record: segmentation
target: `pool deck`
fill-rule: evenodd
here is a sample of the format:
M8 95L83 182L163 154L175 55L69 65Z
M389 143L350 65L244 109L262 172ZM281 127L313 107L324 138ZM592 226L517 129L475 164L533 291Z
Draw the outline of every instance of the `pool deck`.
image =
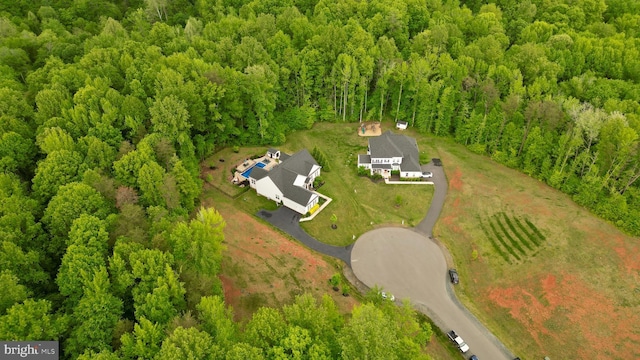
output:
M265 160L269 160L269 164L265 164L264 170L269 171L280 162L276 159L270 158L265 155L259 158L253 159L247 159L237 166L233 177L232 182L236 183L240 183L249 179L242 175L245 171L254 166L258 163L262 162Z

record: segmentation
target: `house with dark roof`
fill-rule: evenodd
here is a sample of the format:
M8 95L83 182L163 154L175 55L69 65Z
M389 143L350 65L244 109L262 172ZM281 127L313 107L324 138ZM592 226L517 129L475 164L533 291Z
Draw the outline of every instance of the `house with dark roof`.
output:
M249 176L249 183L251 187L255 189L258 194L266 197L296 211L301 214L305 214L310 211L312 207L318 204L319 196L312 189L315 178L320 175L321 168L319 165L307 150L304 149L292 155L277 151L281 163L268 171L263 168L254 167Z
M419 161L419 150L415 139L404 135L396 134L390 131L387 131L380 136L369 138L369 143L368 150L366 155L358 155L358 167L363 167L369 170L372 175L379 174L386 178L391 177L391 170L400 171L400 178L412 178L421 177L422 173Z

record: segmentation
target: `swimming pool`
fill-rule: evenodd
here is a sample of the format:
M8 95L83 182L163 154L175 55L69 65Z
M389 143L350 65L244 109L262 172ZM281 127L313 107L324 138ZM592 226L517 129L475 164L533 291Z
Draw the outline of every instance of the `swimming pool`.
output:
M267 165L262 162L259 162L250 168L244 171L241 175L246 178L248 179L252 171L256 166L260 168L263 168Z

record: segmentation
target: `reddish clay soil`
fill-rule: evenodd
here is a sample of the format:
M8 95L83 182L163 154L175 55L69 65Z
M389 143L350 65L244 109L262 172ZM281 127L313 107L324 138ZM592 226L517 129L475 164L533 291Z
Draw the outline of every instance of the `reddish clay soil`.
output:
M640 246L635 246L624 241L622 237L618 236L604 236L604 233L601 239L605 239L614 250L620 259L625 274L634 276L638 280L640 272Z
M449 175L449 190L455 190L460 191L462 188L463 183L462 182L462 173L460 169L460 168L455 167L457 168L450 174Z
M225 243L227 247L222 265L221 279L225 297L225 302L233 307L238 321L249 318L255 304L247 305L248 300L251 296L258 297L262 301L257 305L278 307L292 302L295 295L310 292L319 300L324 294L330 294L343 314L349 312L357 302L353 297L343 297L340 292L334 292L329 285L328 279L339 270L322 257L298 243L287 238L269 226L260 222L251 216L236 209L230 204L212 204L210 200L205 206L214 206L228 223L225 229Z
M455 233L460 233L463 231L458 224L460 220L457 218L461 215L460 204L460 198L456 198L451 205L451 209L448 215L441 217L439 221L447 227L451 229Z
M552 274L532 279L527 290L520 287L502 288L492 288L488 290L488 298L501 307L509 310L510 315L524 326L533 337L541 349L564 347L566 351L565 355L574 358L621 359L631 358L640 340L640 335L637 331L637 325L640 321L640 314L633 312L631 308L617 306L609 299L588 286L571 274L563 274L558 278ZM574 340L569 343L567 336Z

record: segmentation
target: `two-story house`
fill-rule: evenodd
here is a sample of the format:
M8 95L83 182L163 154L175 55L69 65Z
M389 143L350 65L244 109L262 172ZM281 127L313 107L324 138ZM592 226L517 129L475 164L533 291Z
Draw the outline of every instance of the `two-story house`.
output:
M358 167L364 167L370 171L371 175L378 174L386 178L391 177L391 171L399 171L400 178L413 178L422 176L421 168L419 162L419 150L415 139L404 135L395 134L390 131L387 131L380 136L369 138L369 143L368 150L366 155L358 155Z
M312 191L314 179L320 175L321 168L319 165L306 149L304 149L290 156L284 152L277 151L280 163L272 169L268 171L262 168L257 167L252 170L249 176L249 183L251 187L255 189L258 194L266 197L296 211L301 214L305 214L310 211L312 207L318 203L319 199L318 195ZM274 155L276 150L270 150Z

